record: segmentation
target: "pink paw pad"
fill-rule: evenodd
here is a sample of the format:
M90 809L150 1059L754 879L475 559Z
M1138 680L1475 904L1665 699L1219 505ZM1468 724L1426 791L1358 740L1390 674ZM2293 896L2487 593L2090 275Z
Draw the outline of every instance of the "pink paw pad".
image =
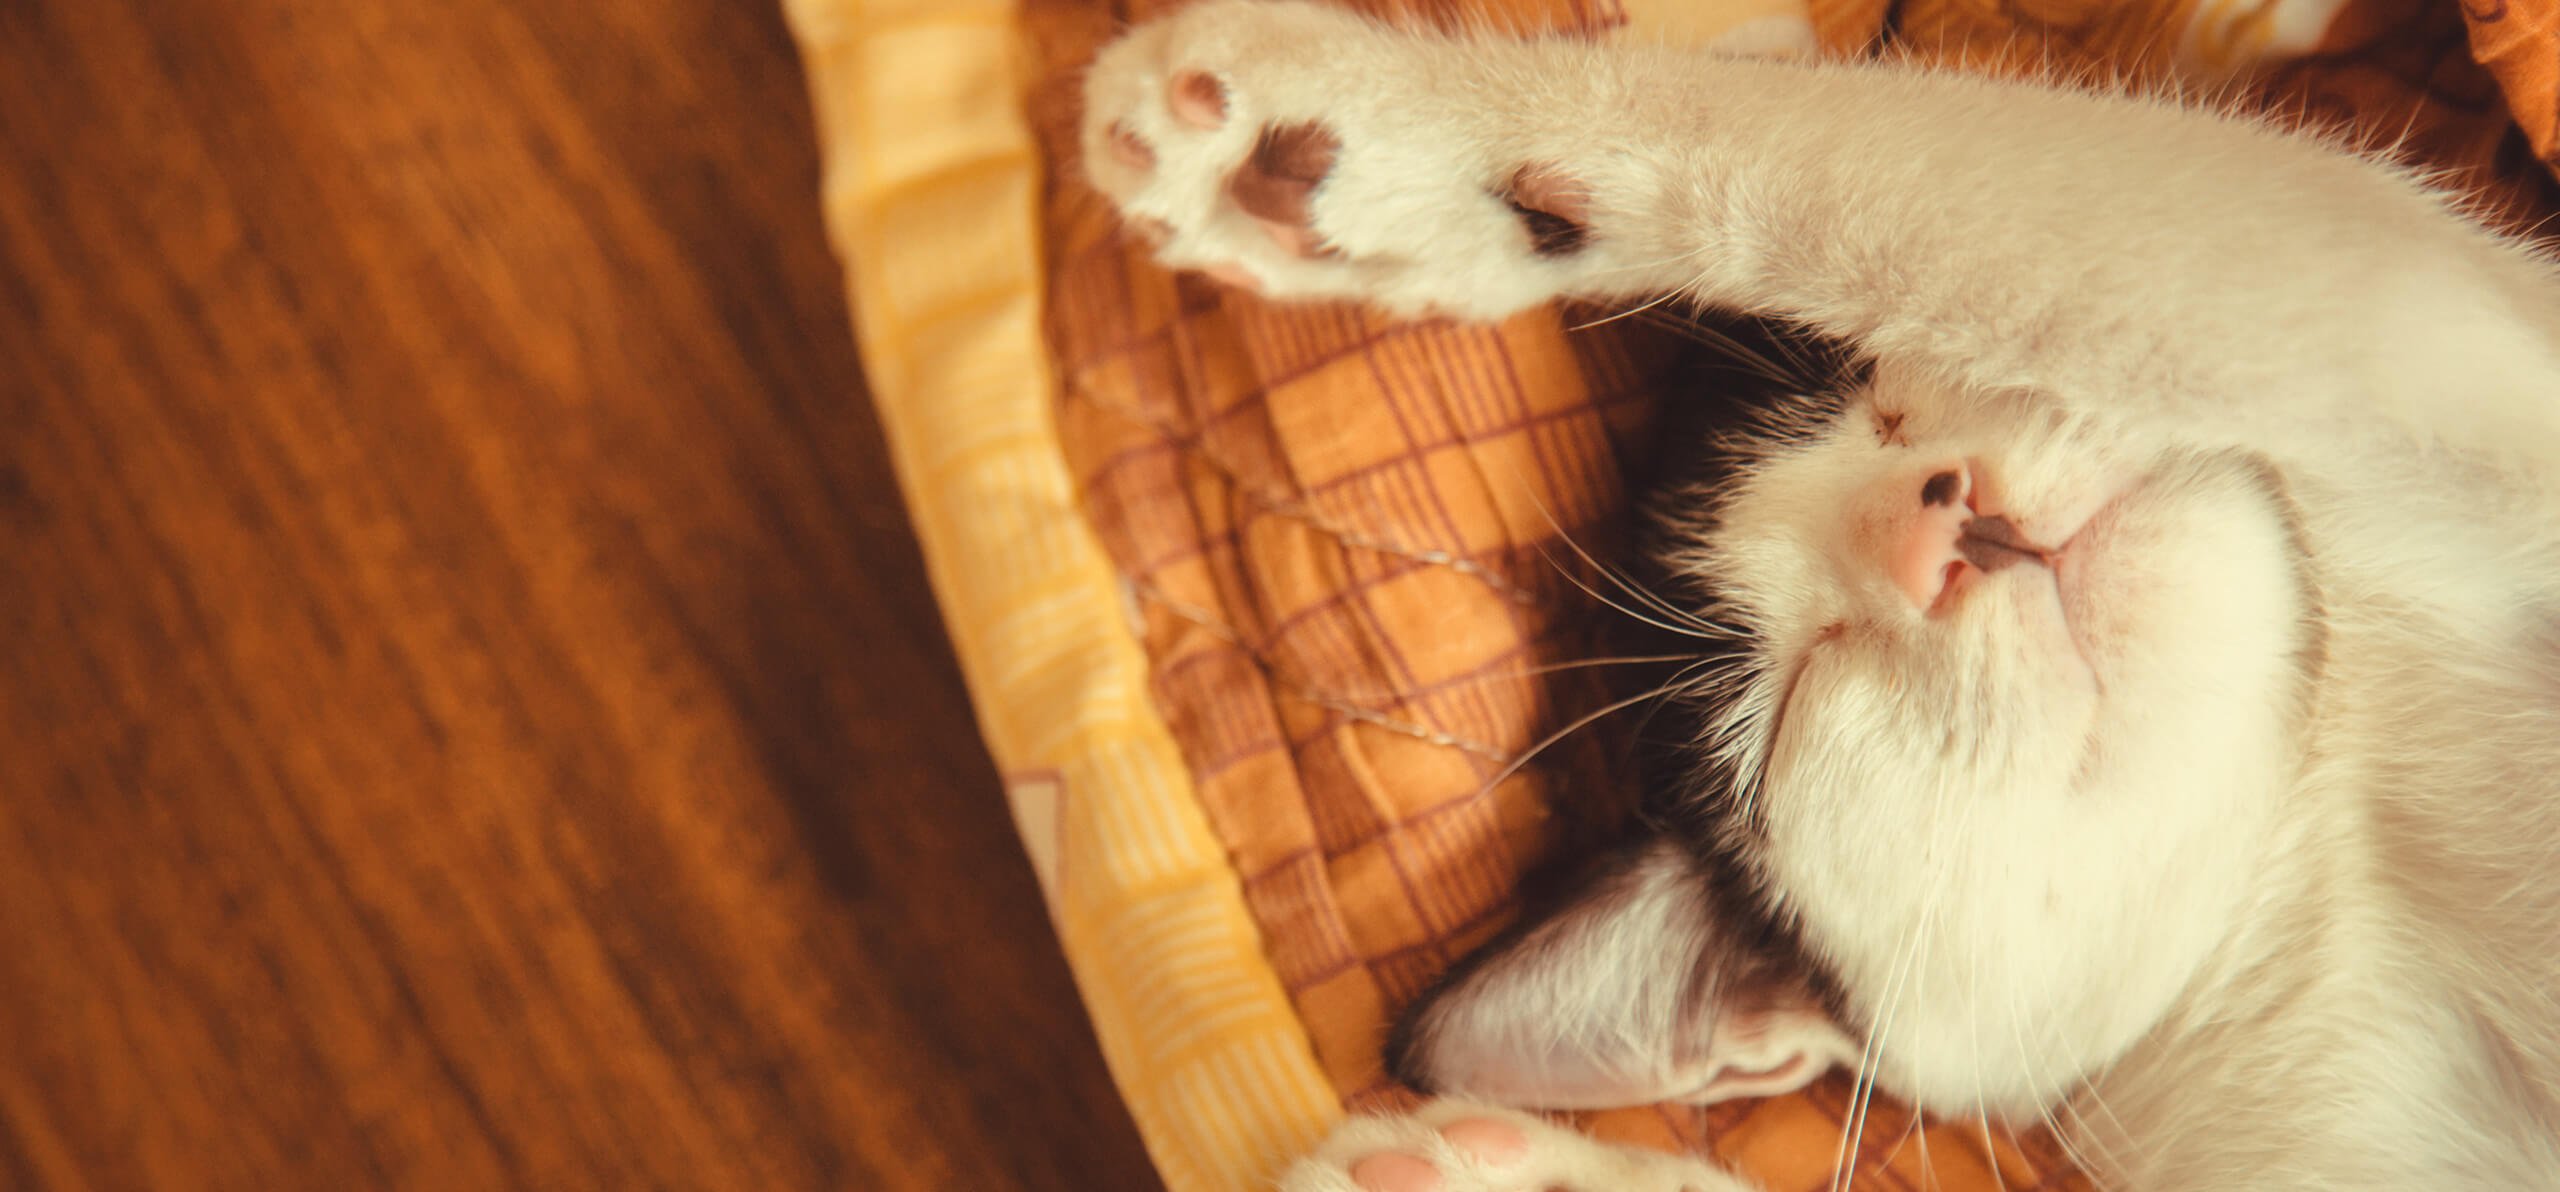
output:
M1478 1161L1495 1166L1504 1166L1518 1161L1527 1155L1530 1145L1525 1134L1514 1124L1490 1118L1469 1118L1453 1122L1440 1129L1441 1135L1455 1147Z
M1146 171L1154 167L1157 158L1152 147L1125 124L1115 123L1110 127L1107 138L1109 150L1113 158L1121 164L1135 170Z
M1399 1152L1384 1152L1365 1157L1351 1165L1349 1173L1355 1184L1366 1192L1438 1192L1442 1185L1441 1175L1428 1161L1416 1156Z
M1532 165L1517 169L1499 196L1522 221L1536 255L1550 257L1570 254L1585 246L1590 236L1591 198L1588 188L1577 179L1548 166Z

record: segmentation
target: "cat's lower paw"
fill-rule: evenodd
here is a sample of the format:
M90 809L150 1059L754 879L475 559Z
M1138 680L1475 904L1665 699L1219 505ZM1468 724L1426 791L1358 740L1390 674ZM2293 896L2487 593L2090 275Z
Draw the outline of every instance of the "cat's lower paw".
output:
M1354 1118L1281 1179L1280 1192L1749 1192L1748 1187L1723 1171L1684 1157L1608 1144L1528 1115L1455 1101L1439 1101L1407 1116Z
M1588 195L1568 173L1540 159L1459 77L1467 52L1443 40L1387 29L1334 9L1303 3L1212 0L1139 27L1102 51L1088 77L1081 145L1089 177L1170 267L1196 269L1275 298L1365 300L1404 313L1436 312L1497 318L1553 296L1590 236Z

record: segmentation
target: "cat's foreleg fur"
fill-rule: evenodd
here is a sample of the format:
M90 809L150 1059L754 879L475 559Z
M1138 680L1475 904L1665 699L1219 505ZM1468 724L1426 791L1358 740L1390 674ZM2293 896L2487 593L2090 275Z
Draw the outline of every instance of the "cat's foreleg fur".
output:
M2378 423L2508 462L2560 463L2560 322L2545 261L2461 219L2407 173L2251 123L2162 101L2088 94L1919 69L1752 61L1659 47L1565 39L1460 38L1392 29L1315 3L1212 0L1138 28L1105 51L1089 76L1084 146L1089 176L1181 266L1210 269L1276 297L1354 299L1401 310L1493 318L1560 296L1623 301L1679 290L1711 304L1798 319L1939 386L2030 394L2097 416L2289 459L2302 442L2371 441Z

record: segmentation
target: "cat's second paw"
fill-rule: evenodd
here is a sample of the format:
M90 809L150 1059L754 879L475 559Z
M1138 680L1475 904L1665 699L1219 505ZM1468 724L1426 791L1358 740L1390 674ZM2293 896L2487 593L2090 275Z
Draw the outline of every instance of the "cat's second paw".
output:
M1533 156L1534 146L1493 106L1469 95L1466 51L1446 41L1398 32L1313 4L1213 0L1139 27L1104 50L1088 76L1082 145L1088 176L1171 266L1202 271L1275 298L1365 300L1404 313L1439 312L1494 318L1555 296L1590 236L1588 196L1566 172Z
M1352 1118L1280 1180L1280 1192L1750 1192L1749 1187L1722 1171L1685 1157L1612 1145L1525 1114L1443 1099L1407 1116Z

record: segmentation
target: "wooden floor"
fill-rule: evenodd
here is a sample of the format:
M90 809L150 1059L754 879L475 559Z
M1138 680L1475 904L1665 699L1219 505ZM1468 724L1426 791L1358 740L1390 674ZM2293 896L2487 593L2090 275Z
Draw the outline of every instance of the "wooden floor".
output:
M1143 1189L1154 1182L1105 1079L974 731L877 438L816 208L816 169L802 80L774 0L527 3L511 0L0 0L0 1188Z

